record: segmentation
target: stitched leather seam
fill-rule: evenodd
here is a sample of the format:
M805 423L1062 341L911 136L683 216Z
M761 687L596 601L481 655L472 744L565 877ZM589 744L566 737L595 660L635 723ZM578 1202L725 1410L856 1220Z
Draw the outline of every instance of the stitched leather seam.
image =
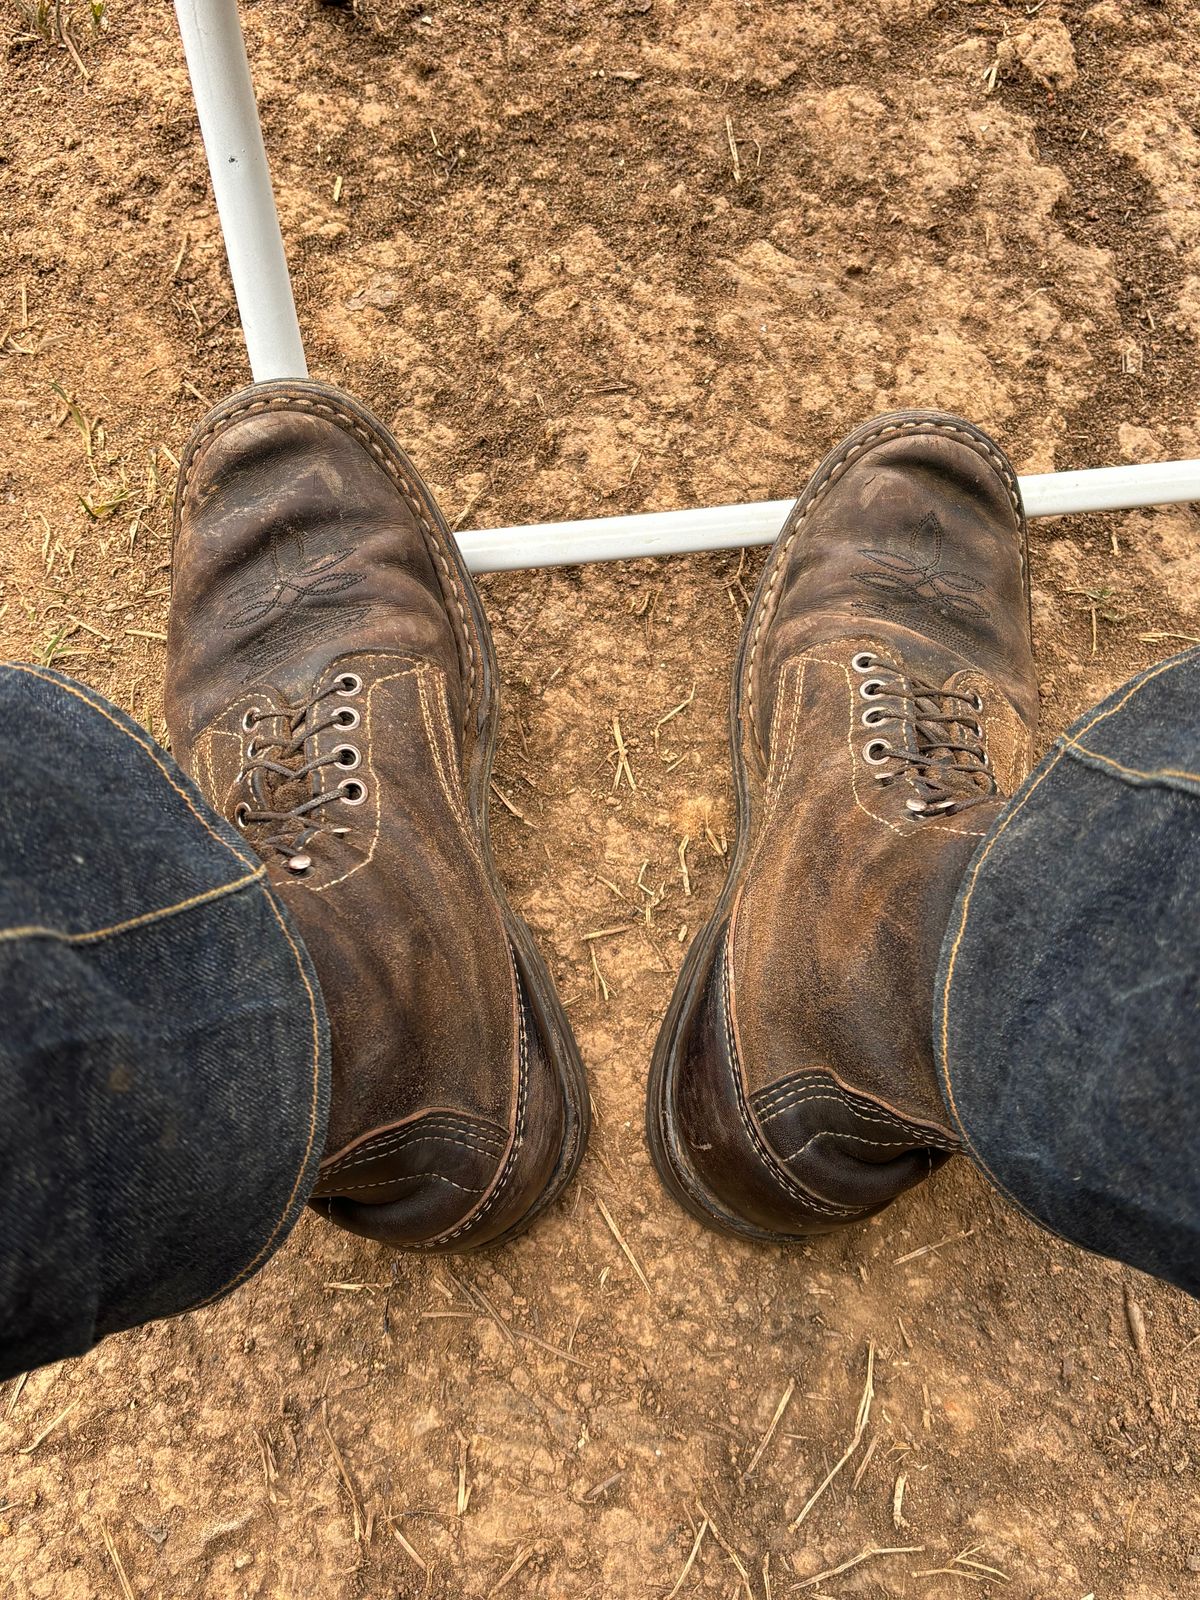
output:
M929 1133L897 1117L872 1117L858 1108L852 1099L835 1089L826 1094L806 1090L765 1115L758 1113L758 1122L767 1123L796 1107L828 1101L853 1113L858 1122L877 1123L884 1128L893 1128L900 1133L910 1133L909 1144L932 1144L940 1149L957 1150L957 1141L948 1141L942 1133ZM839 1139L852 1139L855 1135L838 1133L830 1128L827 1132ZM875 1139L864 1139L864 1144L875 1144Z
M769 739L769 757L767 777L767 786L770 791L777 786L779 762L777 753L779 746L779 727L782 720L785 697L782 691L777 693L773 707ZM792 663L788 663L784 670L784 677L790 670Z
M355 1167L370 1164L384 1156L395 1156L409 1143L438 1143L458 1146L497 1160L503 1152L504 1145L488 1146L456 1138L447 1133L426 1132L406 1138L400 1137L361 1147L350 1156L340 1158L323 1171L322 1179L327 1180L336 1178Z
M467 704L464 708L464 727L469 726L468 708L474 700L476 669L474 646L462 589L457 573L441 548L440 541L422 506L417 488L409 483L399 467L355 416L330 401L320 402L295 394L268 400L250 400L222 414L196 440L190 451L179 494L181 513L186 501L187 491L202 447L244 416L272 411L297 411L330 418L343 425L363 444L393 480L417 522L429 555L441 572L453 595L458 622L448 610L460 648L464 653L467 678Z
M752 1107L757 1114L773 1103L785 1098L795 1091L807 1087L824 1087L830 1083L830 1075L825 1068L817 1064L812 1064L794 1072L770 1087L756 1093L752 1098Z
M752 732L755 726L755 679L757 654L763 630L773 616L777 601L776 592L791 548L804 522L857 457L881 439L929 434L940 436L956 436L970 448L991 462L1008 491L1010 501L1020 522L1021 506L1018 487L1009 467L1001 456L973 432L947 423L911 422L891 423L861 438L830 466L828 474L779 546L754 630L747 668L747 704ZM1022 580L1025 572L1025 552L1022 538L1019 549Z
M422 672L417 679L422 718L428 744L442 790L475 862L486 878L487 871L477 834L463 803L461 789L457 793L448 779L434 729L432 713L427 701L424 682L426 674ZM444 693L436 697L440 713L439 719L449 735L449 723Z
M915 1144L910 1141L881 1141L843 1133L832 1130L820 1130L809 1137L803 1146L785 1159L791 1161L806 1153L817 1140L825 1138L834 1139L841 1143L856 1142L877 1148L917 1150L923 1147L922 1143Z
M722 962L722 993L725 1031L733 1084L740 1117L752 1148L770 1177L792 1199L811 1209L830 1216L846 1218L861 1214L863 1207L851 1208L820 1200L798 1184L764 1145L749 1116L741 1083L741 1072L730 1020L731 1012L729 982L730 961L727 947Z
M479 1194L485 1192L481 1189L466 1186L456 1182L440 1173L431 1172L409 1173L384 1180L373 1181L365 1184L354 1184L342 1186L344 1193L351 1193L377 1187L391 1187L398 1183L422 1179L434 1179L469 1194ZM335 1199L341 1196L322 1196L321 1199Z
M796 1092L809 1088L837 1087L830 1080L830 1073L822 1067L814 1064L788 1076L770 1088L760 1091L753 1096L751 1102L755 1114L760 1116L764 1112Z
M374 727L373 720L373 701L377 690L384 685L419 671L411 666L374 679L367 690L365 713L367 728L367 743L363 755L364 776L370 776L374 803L374 825L367 853L360 861L343 873L325 883L309 883L303 879L297 880L298 886L312 893L321 893L341 884L372 862L380 837L382 818L382 798L381 787L372 763Z
M501 1147L507 1144L507 1134L497 1129L496 1125L448 1111L443 1112L419 1114L418 1119L401 1126L391 1126L380 1129L371 1136L372 1140L390 1140L421 1131L450 1132L466 1136L475 1135L483 1142L492 1142ZM348 1149L344 1154L348 1156L354 1154L354 1149Z
M509 1156L491 1194L478 1211L469 1216L453 1232L416 1244L412 1248L440 1248L472 1229L476 1229L499 1199L513 1172L523 1140L528 1088L528 1045L524 1011L519 982L514 963L513 970L514 982L517 986L517 1001L519 1036L519 1086L517 1115L514 1139Z
M849 668L840 661L810 654L805 659L837 669L843 674L850 699L850 711L847 744L851 766L851 787L856 807L869 817L903 838L911 840L932 832L942 832L972 838L984 839L987 830L972 830L953 827L947 824L929 821L915 822L906 828L871 810L861 798L858 785L858 760L854 746L856 723L853 683Z

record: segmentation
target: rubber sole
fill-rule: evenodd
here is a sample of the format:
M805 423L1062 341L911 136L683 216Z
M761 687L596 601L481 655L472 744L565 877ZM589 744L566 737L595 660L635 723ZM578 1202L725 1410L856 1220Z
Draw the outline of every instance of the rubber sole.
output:
M481 600L458 546L424 480L388 429L353 397L333 387L308 380L284 380L254 385L229 397L207 415L181 456L181 479L185 477L193 452L225 415L245 410L248 402L286 401L297 398L335 404L337 413L350 416L392 461L422 500L441 551L461 584L479 645L481 682L475 743L466 777L467 806L479 839L490 885L498 900L528 998L546 1034L546 1049L559 1080L564 1106L564 1133L558 1161L544 1188L522 1216L499 1235L473 1244L469 1239L442 1247L437 1240L406 1247L430 1253L462 1253L498 1246L520 1236L552 1205L577 1174L590 1135L591 1105L586 1074L572 1030L553 981L526 923L513 912L496 869L489 827L490 782L499 724L499 681L494 645ZM183 496L176 503L172 545L177 534Z
M863 424L832 449L818 465L773 545L745 619L736 660L730 704L729 736L735 788L735 841L722 891L712 916L690 945L657 1040L647 1083L646 1136L655 1169L666 1191L692 1216L727 1233L761 1242L793 1244L832 1229L808 1228L802 1233L790 1234L759 1228L730 1211L699 1174L675 1125L674 1108L680 1022L706 983L734 893L740 881L751 834L751 800L741 733L741 720L748 653L785 534L841 465L873 432L905 424L951 425L1000 455L1016 483L1016 474L990 437L977 427L951 414L927 411L890 412ZM1031 608L1027 524L1022 509L1020 519L1026 607Z

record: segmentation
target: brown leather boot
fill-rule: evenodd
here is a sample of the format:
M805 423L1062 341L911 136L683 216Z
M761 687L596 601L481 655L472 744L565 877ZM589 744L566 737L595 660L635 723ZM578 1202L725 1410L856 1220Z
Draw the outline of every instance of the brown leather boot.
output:
M165 711L175 754L217 810L238 825L261 855L312 956L331 1021L334 1072L329 1137L313 1204L341 1227L398 1246L459 1251L513 1236L549 1204L578 1168L589 1126L589 1094L571 1030L529 931L510 909L496 875L488 835L489 780L497 728L497 674L489 631L473 583L428 490L386 429L350 397L313 382L278 382L247 389L210 412L184 453L177 500ZM244 972L229 974L231 1005L256 979Z
M821 463L774 546L745 624L732 699L731 735L738 810L738 840L717 910L689 952L658 1042L649 1085L648 1134L655 1163L668 1189L699 1218L751 1237L782 1241L866 1218L926 1175L957 1146L937 1085L932 1046L932 998L941 945L961 875L1002 802L1029 769L1038 702L1031 648L1025 524L1016 476L1003 454L979 428L941 413L907 412L881 418L857 430Z

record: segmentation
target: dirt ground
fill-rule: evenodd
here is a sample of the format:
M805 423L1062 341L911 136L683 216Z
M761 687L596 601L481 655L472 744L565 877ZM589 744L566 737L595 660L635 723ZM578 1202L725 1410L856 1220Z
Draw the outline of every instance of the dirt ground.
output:
M446 1262L398 1258L306 1218L264 1273L220 1307L130 1334L0 1392L0 1591L16 1600L390 1600L418 1596L628 1600L675 1595L1159 1600L1200 1591L1200 1315L1190 1299L1040 1235L958 1161L867 1227L790 1252L716 1238L659 1192L640 1131L645 1067L686 941L717 895L731 816L724 711L735 638L762 556L736 554L485 579L507 696L494 827L515 902L543 938L591 1070L598 1126L579 1184L533 1235L490 1256ZM868 414L913 403L958 409L997 433L1022 470L1200 455L1199 7L1182 3L835 0L247 1L242 6L313 372L344 384L389 419L462 527L793 495L826 447ZM246 381L245 359L170 6L64 4L70 50L31 0L0 1L0 653L57 664L117 699L160 736L172 462L207 403ZM1200 543L1196 511L1178 508L1034 524L1033 567L1045 741L1131 672L1200 636ZM797 1529L788 1527L853 1441L870 1361L874 1396L856 1449ZM614 789L614 718L619 720L637 787Z

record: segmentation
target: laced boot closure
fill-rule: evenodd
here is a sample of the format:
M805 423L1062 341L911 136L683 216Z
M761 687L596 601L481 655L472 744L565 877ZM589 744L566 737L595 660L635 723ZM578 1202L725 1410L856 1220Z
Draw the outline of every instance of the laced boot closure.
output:
M995 797L999 791L987 749L982 721L983 699L978 693L935 687L910 676L888 658L864 650L853 657L850 666L862 679L857 692L867 704L859 719L867 734L860 747L861 757L882 787L909 777L917 793L906 801L906 808L916 819L956 814Z
M653 1160L668 1189L698 1217L746 1237L780 1242L862 1220L926 1178L959 1144L934 1068L931 1020L938 962L960 882L997 812L1028 771L1039 702L1031 646L1026 535L1017 476L996 444L972 423L940 413L904 412L866 422L831 451L800 495L769 557L745 622L731 706L736 831L725 886L687 955L655 1052L648 1085L647 1128Z
M256 385L210 412L183 454L177 495L165 704L173 751L215 809L229 816L268 865L272 896L311 956L330 1025L332 1082L325 1148L311 1202L325 1217L350 1231L403 1249L458 1251L513 1237L549 1207L577 1170L587 1136L590 1098L571 1028L532 935L509 904L491 852L486 808L498 714L498 673L485 616L457 545L415 468L382 424L351 397L324 385L292 380Z
M349 737L361 724L362 679L355 673L344 671L300 705L267 710L252 705L241 717L242 732L250 735L238 781L246 785L252 799L237 804L233 818L240 829L268 828L254 840L261 853L273 851L283 856L290 872L302 877L314 864L306 848L319 834L345 835L351 828L332 807L360 807L369 798L366 779L356 774L363 760L359 746ZM326 753L309 755L319 735L329 730L345 732L348 738ZM285 790L307 787L308 795L288 807L280 803Z

